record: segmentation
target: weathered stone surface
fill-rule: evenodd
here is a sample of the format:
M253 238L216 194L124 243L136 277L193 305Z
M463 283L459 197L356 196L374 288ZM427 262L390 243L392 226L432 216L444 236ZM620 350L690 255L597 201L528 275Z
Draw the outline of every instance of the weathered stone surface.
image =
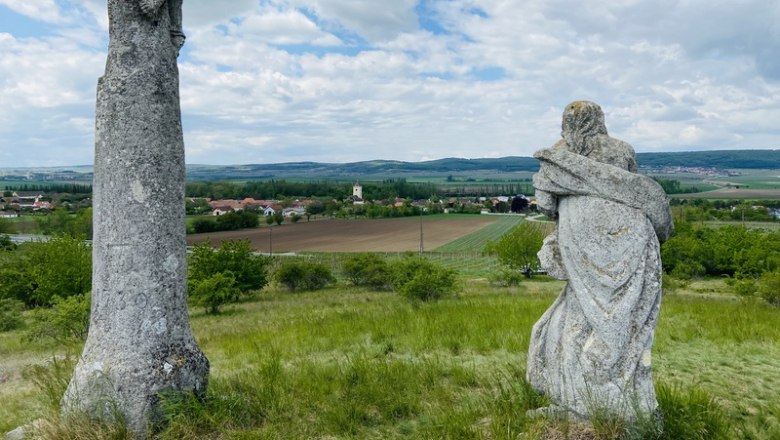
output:
M595 411L606 411L628 418L636 417L636 411L651 412L658 408L651 373L651 348L661 300L661 268L659 243L669 237L673 229L671 214L665 194L659 185L651 179L635 173L636 165L633 149L626 143L608 136L600 107L593 103L581 101L570 104L564 112L562 140L551 148L538 151L535 155L542 163L534 181L540 208L559 219L556 231L546 239L539 255L540 261L550 274L569 281L558 298L533 327L529 352L527 375L532 386L550 397L554 405L550 410L569 414L575 418L587 419Z
M19 427L9 432L4 435L4 440L20 440L31 439L36 438L35 432L37 431L44 422L43 419L37 419L25 425Z
M110 42L105 74L98 80L94 193L93 288L89 336L62 403L63 412L86 411L98 417L111 419L120 414L133 432L143 437L159 418L159 394L166 391L203 393L207 384L208 362L198 347L191 332L186 303L186 253L184 211L184 151L180 113L177 56L184 37L181 31L181 0L108 0Z

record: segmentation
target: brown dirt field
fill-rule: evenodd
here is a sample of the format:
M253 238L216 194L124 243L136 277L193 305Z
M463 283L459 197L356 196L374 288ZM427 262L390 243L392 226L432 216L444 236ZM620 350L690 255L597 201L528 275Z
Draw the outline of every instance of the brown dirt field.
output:
M675 194L668 196L673 198L677 197L692 198L723 199L749 199L753 200L764 199L780 199L780 190L774 189L747 189L725 188L712 191L698 193L684 194Z
M412 218L365 220L330 220L284 224L272 228L272 252L399 252L419 250L420 228L420 220L416 217ZM424 249L433 249L479 229L495 221L491 216L423 219ZM269 252L269 228L265 226L260 228L187 235L188 246L210 239L213 246L218 246L223 240L250 239L252 249L262 252Z

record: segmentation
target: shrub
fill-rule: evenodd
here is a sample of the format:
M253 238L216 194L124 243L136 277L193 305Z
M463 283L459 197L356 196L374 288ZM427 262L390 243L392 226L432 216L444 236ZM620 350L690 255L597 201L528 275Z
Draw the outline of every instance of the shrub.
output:
M26 244L22 260L18 262L18 268L21 276L26 278L30 291L22 298L16 297L25 302L28 306L52 306L55 297L65 297L84 294L91 289L92 264L91 260L92 250L85 240L86 236L76 236L62 235L45 242L35 242Z
M732 284L735 293L741 296L747 297L752 296L756 293L756 282L750 278L744 279L734 280Z
M189 286L189 297L192 304L198 306L203 306L208 314L218 314L222 305L238 301L240 296L240 292L236 285L236 279L232 272L226 271L216 273L207 278L200 280L191 280Z
M519 270L507 267L503 267L496 271L489 273L489 282L493 285L504 287L516 286L520 285L524 278L528 276Z
M217 225L216 221L211 219L205 218L201 218L195 220L192 225L194 233L204 233L213 232L217 230Z
M423 257L417 256L408 256L391 264L391 270L394 288L405 297L425 301L433 301L454 293L456 280L454 271L432 262Z
M342 265L342 269L345 276L353 285L369 287L376 290L389 290L392 286L392 278L390 268L385 259L375 254L366 253L351 256L343 261Z
M7 234L4 234L0 233L0 251L3 250L14 250L18 247L17 246L11 239Z
M526 221L519 224L506 233L496 241L489 241L484 248L484 253L495 255L501 263L513 269L524 271L527 277L530 277L533 268L538 265L538 261L537 254L542 247L544 238L549 232L550 225L540 223Z
M85 340L87 335L89 326L91 293L72 296L65 298L55 296L52 301L52 308L36 308L30 315L30 325L26 335L29 340L50 339L60 342L70 340Z
M245 211L237 211L233 212L229 212L216 218L216 230L236 230L244 228L253 228L258 226L259 222L259 218L257 212Z
M284 262L275 272L274 275L275 280L286 287L289 291L310 290L319 290L336 281L336 280L328 267L322 264L308 261L298 261L293 260Z
M249 245L249 240L223 241L218 249L213 248L209 241L194 246L193 251L189 259L189 283L191 288L195 288L199 282L210 278L219 273L230 272L235 280L235 287L244 295L252 291L262 289L268 282L268 270L269 258L254 255Z
M762 275L759 281L757 291L759 295L771 305L775 307L780 307L780 271L776 271L772 272L767 272Z
M19 301L9 298L2 298L0 301L0 332L10 331L19 328L23 323L23 319L21 313L24 305Z

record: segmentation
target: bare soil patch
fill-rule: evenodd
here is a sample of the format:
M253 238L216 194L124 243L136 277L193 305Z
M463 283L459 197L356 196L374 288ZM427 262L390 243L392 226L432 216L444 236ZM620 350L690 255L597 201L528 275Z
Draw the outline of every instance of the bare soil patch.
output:
M420 218L410 218L365 220L333 220L304 222L273 226L271 233L268 226L252 229L188 235L187 240L188 246L208 240L216 246L225 240L249 239L253 249L262 252L269 252L272 246L272 252L399 252L419 250L420 236ZM477 230L495 221L491 216L475 216L473 217L435 218L422 218L424 250L430 250Z

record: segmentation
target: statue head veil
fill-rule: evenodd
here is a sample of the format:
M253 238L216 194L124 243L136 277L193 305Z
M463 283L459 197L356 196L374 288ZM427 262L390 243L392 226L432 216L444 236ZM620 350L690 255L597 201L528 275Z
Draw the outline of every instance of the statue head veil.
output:
M601 108L598 104L588 101L575 101L566 106L563 113L562 120L562 136L569 146L572 151L579 154L586 155L593 149L589 144L590 139L599 134L608 135L604 119L604 114Z

